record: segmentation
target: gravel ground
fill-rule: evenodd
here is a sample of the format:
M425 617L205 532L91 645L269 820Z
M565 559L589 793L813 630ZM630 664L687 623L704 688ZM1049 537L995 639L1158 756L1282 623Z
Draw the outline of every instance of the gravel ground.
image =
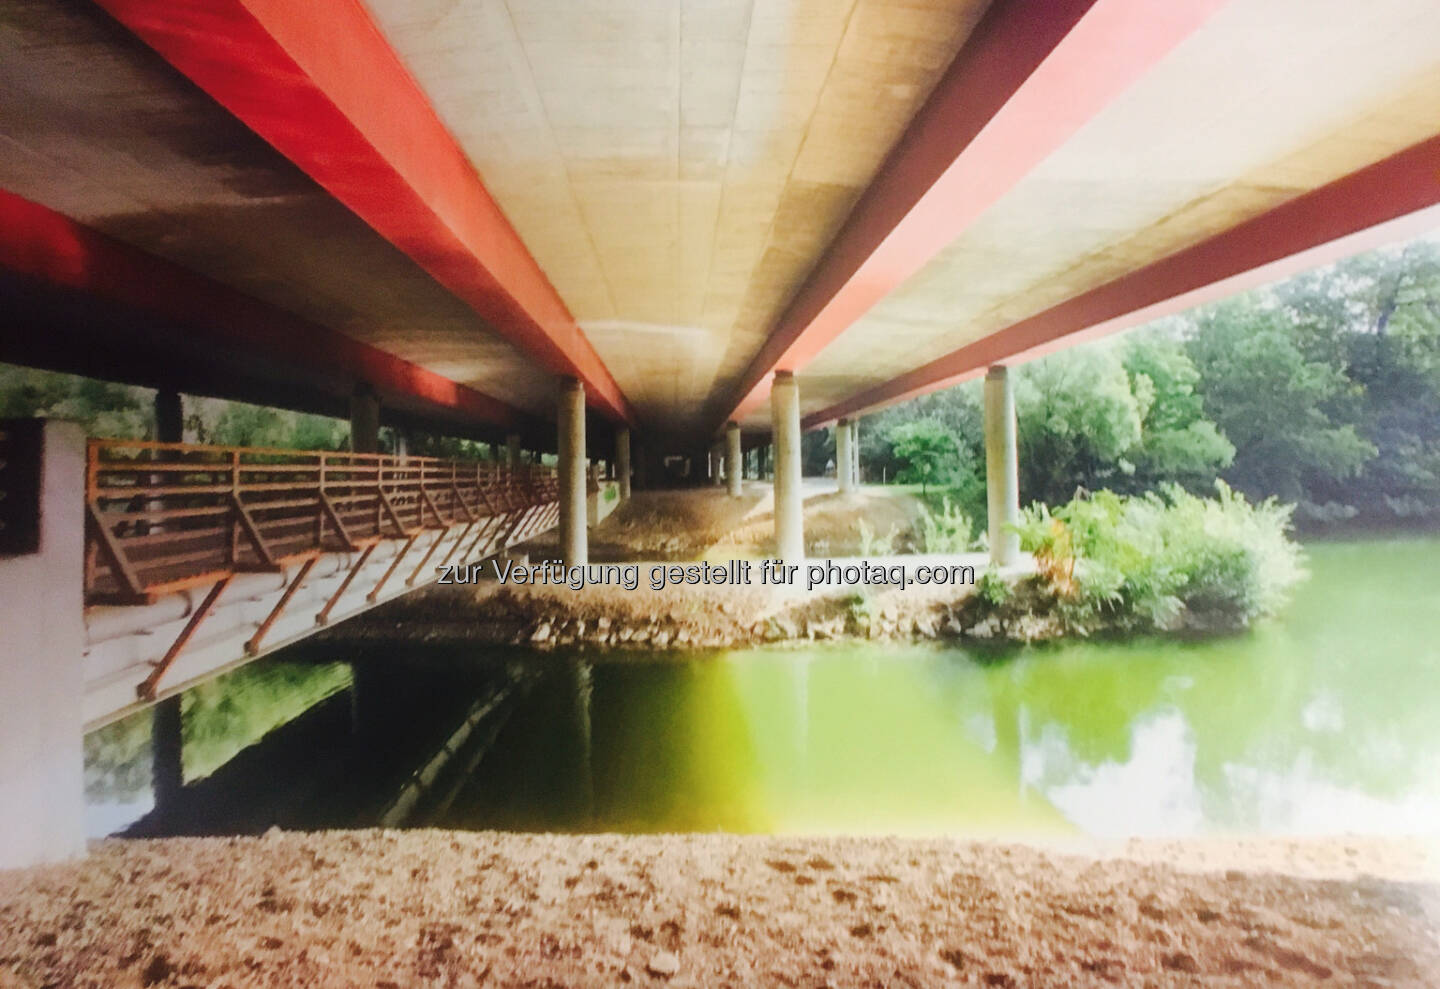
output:
M260 838L105 841L84 862L0 875L0 986L569 986L1228 985L1440 985L1440 888L1425 878L1418 848L1393 841L1144 843L1059 849L943 841L676 836L538 836L436 831L272 833Z

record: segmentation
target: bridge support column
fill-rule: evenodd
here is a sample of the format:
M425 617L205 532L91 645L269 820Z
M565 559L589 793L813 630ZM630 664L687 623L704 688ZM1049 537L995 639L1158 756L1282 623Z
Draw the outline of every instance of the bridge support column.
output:
M156 426L155 435L157 442L176 443L183 442L184 417L182 397L177 391L157 391L154 400L154 411Z
M156 812L162 819L174 807L183 787L183 729L182 696L177 694L159 701L152 710L151 739L152 789Z
M841 419L835 428L835 458L838 490L842 494L849 494L853 488L853 459L851 447L851 422L847 419Z
M776 557L790 563L798 563L804 559L801 439L798 383L791 372L779 371L775 373L771 392L772 422L775 452L774 508Z
M742 493L743 468L742 463L742 440L740 427L736 422L729 422L726 427L726 475L728 483L728 494L733 497L739 497Z
M851 419L849 425L849 443L851 455L851 478L852 486L858 488L861 483L860 458L859 419Z
M4 509L10 523L4 536L11 537L38 521L38 545L9 545L0 561L0 629L5 629L4 658L0 663L0 809L0 868L20 867L77 857L85 852L83 757L84 712L83 529L86 468L84 434L75 424L34 420L0 421L0 490L5 493Z
M628 500L631 496L631 439L630 430L626 427L621 427L618 431L616 437L616 466L619 482L619 495L621 500Z
M561 557L566 566L586 564L587 560L587 502L585 456L585 396L583 384L577 378L562 378L558 415L559 532Z
M357 387L352 395L350 412L351 428L351 451L357 453L377 453L379 449L380 401L377 394L370 386L362 384Z
M183 787L182 697L178 694L159 701L152 710L151 735L151 779L156 811L162 816L173 807ZM178 392L160 391L155 394L156 441L170 443L183 443L183 398Z
M989 543L992 563L1001 567L1015 562L1019 556L1019 535L1007 528L1019 522L1019 510L1017 435L1013 390L1006 366L998 365L989 369L984 382L984 425Z
M505 441L506 445L507 455L506 459L509 467L513 469L518 469L521 464L521 437L517 434L508 434Z

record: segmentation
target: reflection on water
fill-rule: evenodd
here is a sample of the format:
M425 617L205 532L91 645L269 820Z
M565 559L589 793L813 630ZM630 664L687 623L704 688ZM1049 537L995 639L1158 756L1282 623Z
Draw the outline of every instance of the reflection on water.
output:
M1432 576L1439 541L1320 544L1310 549L1313 577L1283 619L1239 638L1193 643L1153 640L1027 648L1000 659L949 646L852 644L760 649L674 660L542 655L525 660L534 677L507 712L508 720L439 823L455 827L542 830L826 832L996 834L1081 832L1108 835L1244 832L1440 832L1440 597ZM416 680L439 668L493 668L494 657L427 646L376 659ZM387 721L392 740L413 718Z
M728 653L680 663L623 661L582 664L531 693L451 813L452 826L531 829L1014 834L1076 831L1101 835L1159 835L1230 831L1284 833L1407 833L1440 831L1440 594L1431 577L1438 543L1431 541L1320 544L1311 548L1312 579L1282 620L1235 639L1190 643L1156 640L1030 648L997 662L954 647L847 644ZM583 706L575 701L576 669L585 669ZM584 790L585 800L564 800L567 786Z

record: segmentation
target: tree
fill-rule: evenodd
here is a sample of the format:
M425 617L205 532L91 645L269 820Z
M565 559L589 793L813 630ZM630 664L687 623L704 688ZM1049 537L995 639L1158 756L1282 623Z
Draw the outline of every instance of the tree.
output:
M904 465L898 479L904 483L922 483L922 494L928 494L928 485L951 483L957 479L962 466L962 452L954 437L938 422L929 418L900 425L891 430L890 439L895 455Z
M1141 441L1142 411L1125 370L1111 345L1056 355L1023 367L1016 379L1016 399L1021 493L1024 500L1058 503L1070 500L1078 486L1092 488L1115 486L1135 471L1126 454Z
M1125 455L1134 465L1134 491L1149 490L1166 482L1179 484L1195 492L1210 490L1218 473L1232 464L1236 450L1214 423L1205 417L1202 398L1197 391L1201 376L1181 344L1158 333L1133 337L1124 351L1123 362L1139 407L1141 419L1141 441Z
M1212 305L1195 317L1195 333L1186 348L1199 371L1204 407L1238 451L1225 479L1253 498L1274 495L1288 501L1299 501L1320 483L1354 477L1377 449L1357 432L1354 424L1338 421L1330 414L1353 387L1339 366L1306 358L1297 343L1295 328L1283 312L1267 307L1251 295Z

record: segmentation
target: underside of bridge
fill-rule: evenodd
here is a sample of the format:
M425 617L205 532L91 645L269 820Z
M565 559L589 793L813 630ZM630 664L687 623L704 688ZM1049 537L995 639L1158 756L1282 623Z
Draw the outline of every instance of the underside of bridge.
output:
M553 449L558 377L583 384L596 454L621 422L667 452L703 451L734 420L754 443L772 428L766 400L775 371L794 372L807 429L1155 314L1425 224L1440 193L1434 108L1440 98L1440 7L1411 0L1378 0L1361 10L1340 0L908 0L650 0L614 3L372 0L165 2L158 0L13 0L0 8L0 280L8 317L0 359L335 413L360 382L380 391L386 418L477 437L524 431Z
M640 468L671 452L702 459L721 443L732 493L739 494L743 447L774 444L778 555L799 555L799 438L804 430L839 423L840 488L853 485L854 415L986 372L993 527L1014 514L1015 429L1004 366L1440 224L1440 5L1421 0L681 0L8 0L0 4L0 360L200 395L353 417L355 452L373 453L375 417L390 425L509 443L513 470L519 449L558 451L558 516L567 561L584 561L585 457L617 463L621 497L628 497L632 437Z

